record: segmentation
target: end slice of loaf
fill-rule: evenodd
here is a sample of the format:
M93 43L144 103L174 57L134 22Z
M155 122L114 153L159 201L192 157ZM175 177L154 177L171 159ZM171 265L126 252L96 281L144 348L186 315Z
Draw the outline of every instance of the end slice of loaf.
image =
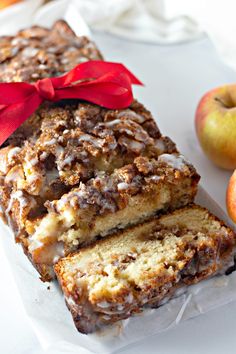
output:
M67 305L71 312L77 329L83 333L90 333L104 326L129 317L134 314L142 311L144 307L157 307L165 300L171 297L179 287L196 283L217 273L227 268L233 259L233 255L235 247L236 235L220 221L205 209L195 205L191 205L160 217L125 230L102 240L98 241L95 245L85 248L78 252L60 260L55 266L55 271L64 293Z

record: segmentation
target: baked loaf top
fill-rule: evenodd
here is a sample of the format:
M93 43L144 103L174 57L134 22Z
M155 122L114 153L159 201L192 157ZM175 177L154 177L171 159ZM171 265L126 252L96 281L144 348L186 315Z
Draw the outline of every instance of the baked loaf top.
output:
M140 312L144 306L158 306L170 297L178 287L196 283L223 270L233 262L233 254L235 249L236 235L220 221L205 209L195 205L186 207L125 230L107 238L99 241L94 245L62 259L54 266L58 279L61 284L68 306L71 311L78 330L84 333L88 333L100 328L106 324L111 324L121 319L127 318L134 313Z
M15 36L8 36L0 37L0 81L4 82L19 81L23 81L30 82L47 77L59 76L70 70L83 61L92 60L97 60L102 59L100 52L92 41L83 36L77 37L65 21L60 20L55 23L51 29L47 29L39 26L35 26L21 31Z

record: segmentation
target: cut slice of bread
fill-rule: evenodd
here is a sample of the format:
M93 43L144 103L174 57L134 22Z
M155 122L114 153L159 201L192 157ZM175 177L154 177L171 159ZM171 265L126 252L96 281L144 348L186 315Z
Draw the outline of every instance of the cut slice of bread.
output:
M71 312L77 329L84 333L90 333L106 325L128 317L141 311L145 307L149 306L154 307L158 306L165 300L172 296L178 287L196 283L226 269L231 264L235 247L236 235L220 221L205 209L196 205L191 205L125 230L101 240L96 243L62 259L55 266L55 271L64 293L67 305Z

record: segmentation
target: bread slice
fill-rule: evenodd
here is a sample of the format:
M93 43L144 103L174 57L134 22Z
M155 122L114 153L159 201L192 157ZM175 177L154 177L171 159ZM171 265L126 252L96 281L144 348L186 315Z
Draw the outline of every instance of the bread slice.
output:
M166 299L170 298L179 287L196 283L215 274L227 268L233 260L236 239L236 235L220 221L205 209L196 205L191 205L125 230L107 238L99 241L94 245L83 249L78 252L60 260L55 266L55 271L64 293L67 305L71 312L77 329L83 333L90 333L104 326L129 317L134 314L140 312L146 307L157 307Z

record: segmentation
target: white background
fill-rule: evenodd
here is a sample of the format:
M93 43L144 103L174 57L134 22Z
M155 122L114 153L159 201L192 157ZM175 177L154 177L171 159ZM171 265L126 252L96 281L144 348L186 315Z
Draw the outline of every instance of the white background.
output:
M205 158L198 145L194 131L194 113L198 102L203 93L212 88L225 83L236 81L236 73L225 67L217 56L211 43L205 38L194 42L173 46L162 46L129 42L109 35L95 34L94 38L107 60L121 61L129 67L145 84L144 88L135 89L136 95L153 113L163 134L169 135L177 144L178 148L190 159L197 168L202 177L201 183L216 201L224 208L225 204L225 191L230 173L216 168ZM235 333L236 317L236 302L228 305L192 320L187 321L176 328L155 337L149 338L133 347L122 351L123 354L139 354L144 353L167 354L203 353L228 354L235 353L236 341ZM5 258L3 250L0 250L0 274L1 280L0 303L0 354L37 354L41 352L37 339L27 320ZM80 350L78 354L86 353Z

